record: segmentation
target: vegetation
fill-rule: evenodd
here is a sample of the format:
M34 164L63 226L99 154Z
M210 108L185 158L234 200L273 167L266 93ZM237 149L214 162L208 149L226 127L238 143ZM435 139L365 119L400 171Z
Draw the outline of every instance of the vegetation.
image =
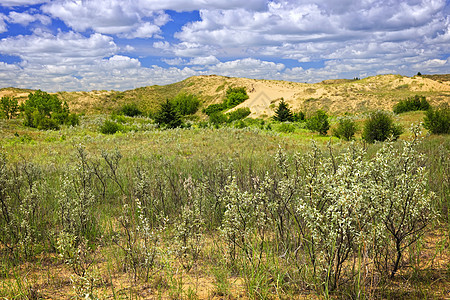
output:
M380 111L372 113L366 121L364 125L362 136L363 139L370 143L374 143L376 141L385 141L389 138L395 140L399 137L403 130L399 124L395 124L393 118L386 112Z
M197 96L196 96L192 94L180 93L175 97L172 101L175 107L175 108L181 116L191 115L196 113L200 105L200 101Z
M69 108L66 102L62 103L56 95L52 95L39 90L34 93L30 93L25 103L21 105L21 110L24 111L25 117L25 126L27 126L39 129L58 129L60 125L64 124L74 126L78 124L78 117L74 114L70 114Z
M393 108L393 112L397 114L406 112L411 111L417 111L421 110L425 111L431 108L431 106L424 96L415 95L414 97L411 97L404 100L399 101Z
M225 110L230 109L238 105L248 99L249 97L246 92L245 87L237 87L235 88L229 87L226 92L226 96L222 103L218 104L212 104L203 110L203 112L209 116L218 112L224 111Z
M119 111L119 114L122 114L126 116L133 117L142 115L143 113L138 107L135 102L130 104L127 104L122 107Z
M306 120L306 128L312 131L318 132L318 133L322 135L326 135L330 126L328 119L328 115L323 111L322 110L318 110L311 116Z
M162 103L159 110L157 112L154 117L156 123L161 126L168 128L173 128L180 127L182 124L182 120L180 115L173 102L172 102L167 99L166 102Z
M333 135L337 137L348 141L354 138L355 134L357 131L357 126L355 121L350 118L340 118L337 126L333 131Z
M447 106L442 106L442 107L435 109L430 108L426 113L424 120L424 127L432 133L435 134L450 134L450 108Z
M15 117L18 113L19 109L18 102L17 98L4 96L6 97L1 97L0 104L0 108L4 115L7 119L11 119Z
M232 122L234 121L243 119L250 115L251 111L250 112L250 108L246 107L242 108L239 108L231 112L227 113L228 118L228 122Z
M290 122L294 121L294 115L288 106L288 104L282 99L277 108L275 111L275 115L274 115L273 119L277 121L284 122L288 121Z

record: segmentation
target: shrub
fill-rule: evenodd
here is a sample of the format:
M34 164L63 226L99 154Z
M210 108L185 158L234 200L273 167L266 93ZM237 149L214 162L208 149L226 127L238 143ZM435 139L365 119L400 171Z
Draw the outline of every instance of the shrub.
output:
M0 101L0 106L1 110L4 114L7 119L11 119L17 115L19 108L18 103L18 99L9 97L5 96L7 97L2 97Z
M287 123L282 123L277 129L277 131L285 133L293 133L295 130L295 126L293 124Z
M143 114L143 112L139 109L135 103L129 103L131 104L126 104L119 110L119 114L122 114L127 116L132 117L138 116Z
M284 100L282 97L282 100L278 106L275 112L275 114L273 118L274 120L282 122L289 121L291 122L294 121L294 116L288 105Z
M304 121L305 119L305 113L300 111L296 113L293 113L293 121L298 122Z
M382 111L378 111L371 114L368 119L365 123L362 136L367 142L372 143L376 141L384 141L391 137L395 140L399 137L402 132L402 127L398 124L394 124L393 118L387 113Z
M328 115L323 111L321 110L317 110L311 117L306 120L306 128L312 131L316 131L322 135L326 135L329 128L330 127L328 119Z
M414 95L416 96L412 97L399 101L393 108L393 112L397 114L410 111L428 110L431 107L425 96Z
M249 108L247 107L243 108L239 108L234 111L230 112L227 114L228 118L228 122L232 122L234 121L243 119L247 117L251 112Z
M248 99L249 97L246 92L245 87L241 87L231 88L232 87L228 88L226 94L226 98L224 102L227 108L232 108L238 105Z
M436 109L429 109L426 113L423 126L429 131L434 134L446 134L450 133L450 108L447 106Z
M349 118L343 118L339 120L338 125L333 131L333 135L339 138L347 140L347 141L353 138L357 130L356 122Z
M183 116L187 115L191 115L196 113L200 104L200 101L197 96L191 94L181 93L175 97L172 101L175 107L179 114Z
M161 104L160 108L155 115L155 119L156 123L167 128L174 128L179 127L182 125L182 121L180 115L176 109L174 104L168 100L167 100Z
M103 124L100 127L100 132L104 134L113 134L119 131L123 131L123 126L113 121L109 120L105 120Z
M205 109L202 111L209 116L210 116L215 113L220 112L226 109L227 108L225 104L223 103L219 103L221 104L212 104L210 105Z
M216 125L226 123L228 120L227 116L221 112L218 112L214 113L209 116L209 120L212 124Z

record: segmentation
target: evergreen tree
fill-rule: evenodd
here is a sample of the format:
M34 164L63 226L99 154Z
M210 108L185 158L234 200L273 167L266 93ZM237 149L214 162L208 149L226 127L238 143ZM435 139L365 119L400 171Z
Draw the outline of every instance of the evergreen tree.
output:
M155 119L156 123L167 128L173 128L180 127L182 124L182 120L177 110L175 105L170 101L168 99L163 103L161 104L160 108L157 113L156 112Z
M282 100L278 106L278 107L275 112L274 120L282 122L288 121L292 121L294 120L294 116L287 103L286 103L283 98Z

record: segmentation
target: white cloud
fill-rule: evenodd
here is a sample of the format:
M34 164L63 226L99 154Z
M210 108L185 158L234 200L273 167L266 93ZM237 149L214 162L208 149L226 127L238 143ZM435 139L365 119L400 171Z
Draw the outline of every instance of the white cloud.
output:
M50 0L2 0L2 3L1 1L0 6L12 7L17 6L23 6L34 5L48 2Z
M26 26L30 23L37 21L40 21L42 24L47 25L51 23L51 19L47 16L39 14L34 14L34 15L24 12L26 13L18 13L14 11L13 11L11 12L10 12L7 19L9 23L13 23L20 24L24 26Z
M0 14L0 33L6 32L7 30L7 26L4 20L7 19L5 18L7 17L2 14Z
M164 62L169 65L175 66L176 65L181 65L186 64L186 61L183 59L179 57L171 59L164 58L162 59L160 59Z
M210 56L200 57L196 57L190 60L188 64L189 65L211 65L216 64L220 62L215 56L211 55Z
M273 62L266 61L262 61L257 59L249 58L245 58L226 62L222 62L212 66L208 68L208 72L211 73L220 75L237 77L258 78L276 78L280 77L280 72L285 69L285 65L279 63L277 64Z

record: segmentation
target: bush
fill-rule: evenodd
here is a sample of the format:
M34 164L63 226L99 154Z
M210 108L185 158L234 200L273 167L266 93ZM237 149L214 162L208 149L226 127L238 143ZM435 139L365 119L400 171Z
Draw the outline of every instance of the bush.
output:
M232 108L238 105L248 99L249 97L246 92L245 87L241 87L231 88L232 87L228 88L226 94L226 98L224 102L227 108Z
M19 109L18 102L17 98L13 98L9 97L5 96L7 97L2 97L0 101L0 106L1 110L7 119L11 119L15 117L17 114Z
M221 112L227 108L225 104L223 103L219 103L221 104L213 104L209 105L206 109L202 110L204 111L202 112L209 116L210 116L215 113L220 112Z
M343 118L339 120L338 125L333 131L333 135L341 139L349 140L353 138L357 130L356 122L349 118Z
M196 113L200 104L200 100L195 95L183 93L179 93L172 101L175 107L179 114L183 116L187 115L191 115Z
M165 101L165 102L161 104L160 108L155 115L155 120L157 124L161 126L165 126L167 128L174 128L179 127L182 125L182 121L180 116L173 103L168 100Z
M131 104L126 104L119 110L119 114L125 115L131 117L133 117L138 116L143 114L143 112L139 109L135 103L129 103Z
M416 96L412 97L399 101L393 108L393 112L397 114L410 111L417 111L422 110L424 111L430 109L430 105L425 96L414 95Z
M295 126L293 124L287 123L282 123L277 129L278 132L287 133L293 133L295 130Z
M288 105L284 100L283 97L275 112L275 114L273 118L274 120L282 122L289 121L291 122L294 121L294 116Z
M326 135L329 128L330 127L328 119L328 115L323 111L321 110L317 110L311 117L306 120L306 128L312 131L315 131L322 135Z
M217 112L210 115L209 118L210 123L214 124L215 125L226 123L228 120L227 116L221 112Z
M123 131L123 126L113 121L109 120L105 120L103 124L100 127L100 132L104 134L114 134L119 131Z
M450 108L447 106L436 109L429 109L426 113L423 126L429 131L433 134L450 134Z
M78 117L75 115L70 115L69 107L66 102L62 103L56 95L51 95L38 89L34 94L30 93L26 102L21 105L21 109L25 114L25 120L24 125L27 126L40 129L58 129L60 124L74 125L78 125Z
M300 111L301 112L293 113L293 121L297 122L301 122L305 120L305 113Z
M251 112L249 108L247 107L243 108L239 108L227 114L228 118L228 122L232 122L234 121L243 119L247 117Z
M365 123L362 136L367 142L372 143L376 141L384 141L391 137L395 140L398 138L403 131L402 127L398 124L394 124L393 118L387 113L382 111L378 111L371 114L368 119Z

